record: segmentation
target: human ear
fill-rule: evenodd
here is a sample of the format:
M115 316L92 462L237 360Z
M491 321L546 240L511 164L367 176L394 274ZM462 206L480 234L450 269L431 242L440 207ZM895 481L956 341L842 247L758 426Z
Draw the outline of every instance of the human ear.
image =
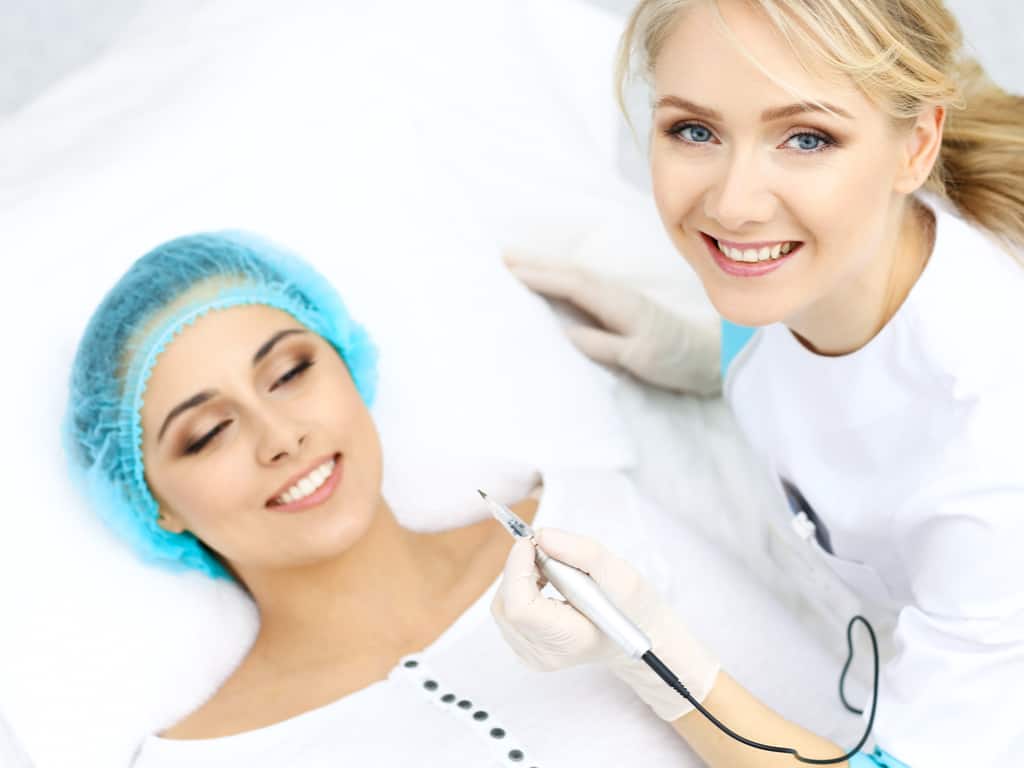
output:
M166 531L173 533L183 533L186 529L184 522L176 515L172 512L165 512L164 508L160 507L158 511L157 521L157 525Z
M921 187L928 178L941 150L944 123L947 111L941 106L935 106L926 110L916 118L906 137L901 160L901 167L895 182L895 190L904 194L911 194Z

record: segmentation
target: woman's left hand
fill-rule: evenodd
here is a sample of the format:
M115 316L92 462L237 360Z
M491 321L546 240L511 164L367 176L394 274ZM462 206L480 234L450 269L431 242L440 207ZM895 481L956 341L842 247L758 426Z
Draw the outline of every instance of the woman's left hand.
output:
M603 663L627 684L663 719L673 721L692 710L692 705L657 676L644 662L632 659L570 604L541 596L539 585L542 577L534 561L535 551L530 541L520 540L512 548L491 610L506 641L527 664L541 670L555 670L583 663ZM551 556L588 573L620 610L643 630L652 643L652 650L682 681L700 703L711 690L720 667L718 662L688 631L672 609L632 567L593 540L555 529L545 529L538 534L538 546Z

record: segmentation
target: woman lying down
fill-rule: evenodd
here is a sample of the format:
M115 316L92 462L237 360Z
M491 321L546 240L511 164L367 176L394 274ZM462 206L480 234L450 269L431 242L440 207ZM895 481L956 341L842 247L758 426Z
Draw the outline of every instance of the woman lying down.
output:
M134 765L187 767L487 765L534 766L679 765L680 743L672 728L609 671L595 666L553 676L527 669L504 642L490 614L491 601L513 540L492 520L438 533L415 533L400 526L381 494L382 449L369 410L375 387L375 351L366 332L353 322L330 285L301 260L249 234L220 233L187 236L165 244L138 260L105 298L87 328L74 363L68 423L72 461L99 513L149 561L239 581L258 607L261 628L249 652L219 689L192 714L141 741ZM772 622L772 596L638 495L624 476L608 471L576 470L546 475L544 492L512 506L532 526L565 528L615 543L620 555L645 564L645 575L722 648L749 644L728 639ZM768 625L763 660L737 656L729 672L760 675L765 695L786 684L786 654L794 672L835 663L793 628ZM692 570L666 567L684 551ZM827 702L832 680L810 684ZM808 701L809 711L829 708Z

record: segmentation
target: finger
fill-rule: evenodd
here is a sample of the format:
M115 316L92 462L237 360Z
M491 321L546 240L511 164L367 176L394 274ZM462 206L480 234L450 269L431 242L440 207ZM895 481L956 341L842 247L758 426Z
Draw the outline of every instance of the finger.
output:
M519 538L513 545L506 562L498 595L502 601L505 613L510 611L519 615L538 600L542 599L538 585L541 575L536 566L534 545L528 540Z
M542 670L546 668L536 647L519 630L508 618L505 614L503 603L500 593L495 595L491 605L491 612L499 632L507 644L523 662L532 668Z
M518 248L510 248L502 251L502 261L510 268L521 266L538 266L542 267L551 263L544 259L535 252Z
M538 546L551 556L588 573L599 585L616 593L628 593L635 586L637 574L628 564L609 551L594 539L554 528L544 528L537 534Z
M591 315L609 329L618 332L624 332L629 325L630 320L638 314L635 295L598 277L573 269L530 266L511 266L512 273L532 290L550 298L568 301Z
M547 527L539 530L536 534L537 546L544 550L547 554L577 568L590 572L590 568L598 566L605 553L605 548L595 540L589 537L569 532L558 528Z
M620 366L625 355L628 343L625 337L605 331L581 325L567 327L566 332L572 342L588 357L597 362L612 366Z

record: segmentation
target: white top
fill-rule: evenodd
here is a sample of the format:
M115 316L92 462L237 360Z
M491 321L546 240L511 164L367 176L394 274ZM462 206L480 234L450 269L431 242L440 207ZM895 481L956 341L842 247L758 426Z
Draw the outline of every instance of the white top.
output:
M920 278L893 318L865 347L845 356L827 357L809 352L782 323L760 329L736 358L726 380L726 395L753 447L794 490L780 512L837 573L866 600L895 613L894 657L883 669L875 732L879 747L915 768L960 765L990 765L1014 743L1018 750L1009 764L1018 764L1024 744L1024 354L1024 265L930 197L937 224L934 250ZM800 494L818 530L797 512Z
M4 768L31 768L31 764L4 718L0 714L0 765Z
M599 666L583 666L557 673L535 672L524 666L503 641L489 611L496 583L430 647L403 660L386 679L327 705L270 726L228 737L187 741L148 737L133 764L138 768L259 768L363 766L406 768L414 766L604 766L608 765L697 766L702 764L666 722L660 720L616 678ZM556 526L592 535L629 560L667 596L732 674L755 688L776 707L827 732L857 721L841 710L834 687L841 662L806 634L781 604L738 564L680 526L678 511L667 512L645 501L625 476L606 470L574 470L545 472L545 489L534 526ZM772 630L754 646L749 638L767 627Z

